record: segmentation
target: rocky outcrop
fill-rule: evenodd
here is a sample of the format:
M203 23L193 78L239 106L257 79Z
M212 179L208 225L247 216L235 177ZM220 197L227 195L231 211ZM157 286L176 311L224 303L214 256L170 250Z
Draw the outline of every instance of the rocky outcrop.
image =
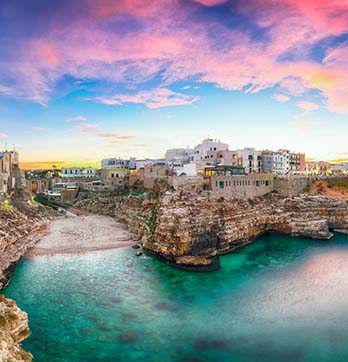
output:
M0 290L7 285L11 274L18 262L28 249L34 245L42 236L45 232L48 220L46 210L42 207L33 203L21 201L14 201L13 203L0 205Z
M145 248L161 255L165 255L175 262L182 259L184 255L196 255L209 257L218 254L226 253L251 242L254 238L265 232L274 231L296 236L320 239L328 239L332 237L332 230L348 230L348 203L328 197L303 195L285 198L270 194L262 198L248 201L239 200L231 201L220 200L214 201L209 199L209 193L199 189L183 189L173 193L168 193L162 198L158 213L157 227L152 239L147 239L144 244Z
M19 200L17 197L11 200L5 199L0 199L1 204L0 209L0 290L6 286L9 281L12 272L20 259L30 247L31 247L42 237L45 232L48 221L48 215L46 209L30 201ZM21 348L20 343L23 339L27 338L30 334L27 315L16 306L15 302L0 295L0 362L25 362L32 361L32 355L26 352Z
M20 342L30 335L30 331L29 331L27 314L20 310L16 305L14 301L5 298L4 296L0 295L0 362L27 362L32 361L32 355L21 348Z
M115 218L120 222L126 223L128 227L128 231L136 238L145 239L151 238L155 230L157 221L157 211L160 204L159 198L151 193L144 193L136 196L134 195L122 195L104 192L100 193L86 192L82 192L79 196L79 200L75 203L74 207L85 212L102 215L111 216Z
M226 253L250 243L256 237L268 231L284 233L289 235L320 239L328 239L332 237L332 230L348 232L348 202L324 196L303 195L288 197L284 197L274 194L270 194L254 200L239 200L229 201L222 199L216 201L210 198L210 193L199 187L190 186L180 188L173 192L167 192L157 199L149 200L144 196L140 197L116 197L109 199L100 195L93 198L87 197L79 203L79 207L86 207L91 211L98 213L107 213L128 224L130 231L141 237L143 246L150 253L179 266L194 268L201 266L207 267L219 265L211 262L215 256Z

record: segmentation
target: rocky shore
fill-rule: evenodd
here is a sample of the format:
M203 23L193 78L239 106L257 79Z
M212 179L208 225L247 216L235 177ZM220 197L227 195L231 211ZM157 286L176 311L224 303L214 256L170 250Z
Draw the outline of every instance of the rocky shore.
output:
M5 298L4 296L0 295L0 362L15 362L27 362L32 361L32 355L21 348L20 342L29 336L30 332L28 324L28 319L27 314L20 310L16 305L14 301Z
M192 270L213 269L219 266L215 260L218 255L230 252L252 242L258 236L266 232L274 231L290 235L327 240L331 238L334 231L348 232L348 202L330 197L318 195L303 195L288 197L282 197L276 194L270 194L257 199L228 201L223 199L217 200L211 200L208 192L193 186L179 188L175 191L165 193L156 198L150 198L145 194L137 196L124 196L96 194L86 194L76 203L76 207L98 214L109 215L120 221L127 223L129 229L141 239L144 249L152 254L177 266Z
M49 218L45 209L37 204L25 201L13 200L13 202L5 203L0 208L0 290L4 288L9 282L12 272L21 258L26 252L30 248L47 232L47 227ZM27 315L16 306L15 302L0 295L0 361L10 361L27 362L32 360L31 354L26 352L21 348L20 343L23 339L27 338L30 334Z

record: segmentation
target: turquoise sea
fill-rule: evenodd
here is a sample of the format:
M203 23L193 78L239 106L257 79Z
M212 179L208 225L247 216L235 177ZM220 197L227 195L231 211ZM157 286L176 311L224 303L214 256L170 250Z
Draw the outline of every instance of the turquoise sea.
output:
M178 270L150 257L134 257L135 251L127 249L66 256L61 255L24 260L19 265L8 288L4 291L5 295L16 300L19 306L29 314L32 336L23 343L25 349L33 353L37 362L130 362L134 361L169 362L227 361L240 362L348 362L348 236L336 235L331 241L319 241L275 235L264 235L252 244L229 255L221 257L221 270L208 273L195 273Z

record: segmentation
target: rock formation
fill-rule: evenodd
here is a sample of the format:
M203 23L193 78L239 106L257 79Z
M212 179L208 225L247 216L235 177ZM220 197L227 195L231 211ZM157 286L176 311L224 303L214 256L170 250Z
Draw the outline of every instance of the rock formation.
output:
M20 259L24 254L44 233L47 222L47 215L44 208L33 203L23 201L13 200L9 202L1 199L2 203L0 207L0 290L6 286L9 281L12 272ZM0 361L13 362L25 362L32 361L32 355L24 351L21 347L19 343L30 335L27 315L16 306L15 302L0 295Z
M14 301L5 298L4 296L0 295L0 362L27 362L32 361L32 355L21 348L20 342L30 335L30 331L29 331L27 314L20 310L16 305Z
M163 194L157 199L148 200L145 195L136 197L128 196L108 198L100 195L92 197L87 197L77 203L78 207L86 208L93 212L111 215L120 221L126 222L131 232L137 234L142 240L143 246L147 251L179 266L193 268L213 266L212 257L232 251L237 248L250 243L256 237L268 231L273 231L297 236L320 239L328 239L332 237L332 231L348 232L348 202L320 195L303 195L288 197L283 197L276 194L270 194L254 200L212 200L208 191L204 191L199 187L191 186L179 188L175 191Z
M0 206L0 291L8 283L11 273L14 269L20 259L30 247L34 245L36 241L41 238L45 230L47 223L47 215L45 209L37 204L21 201L14 201L12 205Z

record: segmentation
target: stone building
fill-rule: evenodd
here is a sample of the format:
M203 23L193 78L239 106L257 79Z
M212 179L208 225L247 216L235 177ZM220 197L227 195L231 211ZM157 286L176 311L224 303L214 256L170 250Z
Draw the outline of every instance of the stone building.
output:
M101 171L101 181L106 184L109 185L121 186L124 182L124 178L128 175L129 171L127 168L121 167L109 167L107 168L103 168Z
M242 159L238 156L238 152L237 151L225 150L216 150L214 151L208 151L205 160L205 164L208 165L212 165L216 166L220 165L233 166L242 166Z
M210 192L212 198L215 199L222 197L229 200L236 199L252 199L256 197L262 196L273 191L274 184L273 186L275 176L271 173L257 173L245 174L243 168L237 167L218 167L214 168L206 168L204 176L204 188Z
M5 151L0 153L0 193L8 193L12 189L21 185L21 176L19 167L19 163L18 152L14 151Z

